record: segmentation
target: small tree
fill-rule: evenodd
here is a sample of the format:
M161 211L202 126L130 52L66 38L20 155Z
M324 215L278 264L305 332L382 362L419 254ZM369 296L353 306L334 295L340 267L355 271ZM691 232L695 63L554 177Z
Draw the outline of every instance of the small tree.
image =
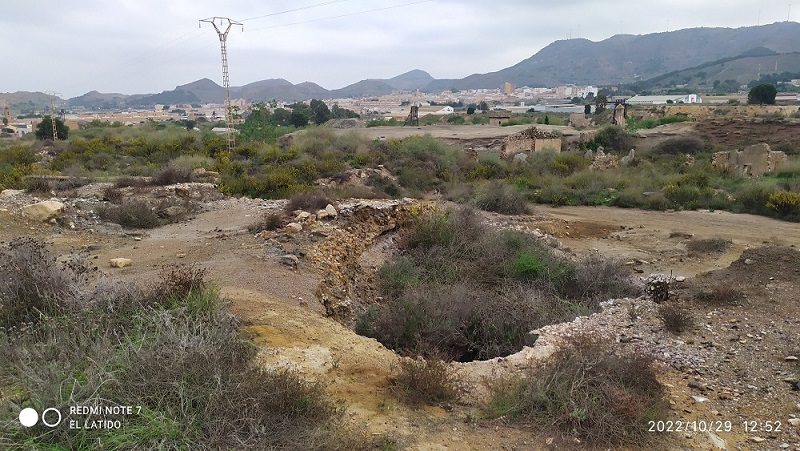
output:
M52 121L50 116L46 115L36 127L35 135L37 139L42 140L52 139L53 135ZM69 127L67 127L62 119L57 118L55 119L57 138L60 140L67 140L69 132Z
M763 83L754 87L749 91L748 98L748 104L775 104L775 99L777 94L777 90L774 85L767 83Z
M8 119L7 117L3 117L2 121L4 126L7 126L8 124Z
M604 94L598 94L595 98L595 104L596 108L595 113L599 113L603 112L606 108L607 104L607 96Z
M289 118L289 123L296 127L304 127L308 125L309 121L309 116L306 112L302 110L297 109L292 111Z

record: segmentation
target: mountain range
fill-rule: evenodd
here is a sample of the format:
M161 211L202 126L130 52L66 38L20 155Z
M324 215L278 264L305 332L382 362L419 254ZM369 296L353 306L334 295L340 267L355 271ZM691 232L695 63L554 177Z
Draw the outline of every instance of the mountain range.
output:
M779 72L800 70L800 24L793 22L781 22L768 25L737 28L697 28L642 35L616 35L598 42L582 39L572 39L555 41L528 58L510 67L484 74L473 74L461 79L435 79L424 70L414 70L389 79L366 79L340 89L328 90L312 82L294 84L284 79L269 79L231 88L231 98L245 98L249 101L328 99L378 96L400 91L440 92L446 90L497 88L508 82L516 86L549 87L567 84L604 86L661 80L660 84L694 80L696 85L710 85L716 80L734 80L742 84L756 78L758 74L772 73L777 64ZM224 95L223 88L212 80L205 78L160 93L143 95L105 94L93 91L66 101L69 107L110 108L143 107L162 104L222 102Z

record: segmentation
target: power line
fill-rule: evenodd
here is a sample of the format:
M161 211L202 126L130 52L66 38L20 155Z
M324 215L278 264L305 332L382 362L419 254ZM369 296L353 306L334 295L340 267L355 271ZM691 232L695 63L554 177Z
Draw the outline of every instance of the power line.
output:
M274 13L267 14L259 16L243 19L242 22L253 20L284 14L298 11L305 10L327 5L344 2L350 0L333 0L325 2L307 6L293 9Z
M278 25L259 28L251 30L249 31L255 31L278 28L289 26L321 21L334 19L352 16L374 12L392 9L424 3L431 2L435 0L420 0L403 4L385 7L350 13L308 20Z

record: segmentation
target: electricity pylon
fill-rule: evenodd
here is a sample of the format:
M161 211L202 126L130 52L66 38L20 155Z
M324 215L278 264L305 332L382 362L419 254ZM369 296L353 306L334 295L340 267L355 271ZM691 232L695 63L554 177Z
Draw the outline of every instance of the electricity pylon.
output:
M227 46L226 42L228 33L233 25L241 25L243 30L243 24L226 17L218 17L214 17L200 20L199 27L204 22L211 23L214 27L219 37L221 47L221 51L223 75L223 84L225 95L226 127L227 148L228 152L232 152L235 146L235 139L233 125L232 109L231 105L229 89L229 77L227 53ZM220 28L227 23L223 32L217 25L218 20Z
M57 140L57 130L55 117L54 110L54 97L61 94L53 91L49 91L45 93L49 95L50 107L50 113L53 135L53 141L56 142Z

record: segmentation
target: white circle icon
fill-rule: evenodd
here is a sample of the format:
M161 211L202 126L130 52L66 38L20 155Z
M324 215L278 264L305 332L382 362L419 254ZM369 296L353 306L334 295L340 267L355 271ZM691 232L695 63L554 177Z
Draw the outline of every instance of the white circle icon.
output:
M58 426L61 422L62 416L59 410L55 408L49 408L45 410L41 414L43 424L49 427L54 427ZM54 412L57 416L57 420L52 422L48 422L45 417L49 412Z
M36 410L32 408L25 408L20 412L19 416L19 420L23 427L32 427L38 422L39 416Z

